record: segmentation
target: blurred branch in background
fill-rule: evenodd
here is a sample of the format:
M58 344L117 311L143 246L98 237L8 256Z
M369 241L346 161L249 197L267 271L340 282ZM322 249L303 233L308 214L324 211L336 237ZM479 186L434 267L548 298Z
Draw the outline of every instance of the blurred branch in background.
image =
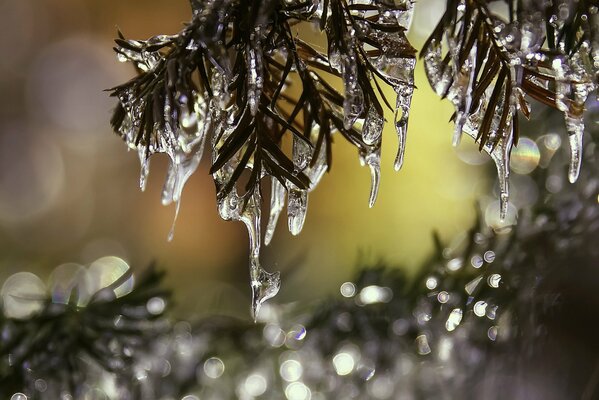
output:
M43 398L81 398L140 399L245 399L253 398L298 400L340 398L401 399L428 398L540 399L593 398L597 395L596 368L599 352L593 328L599 309L596 293L599 252L593 242L599 234L599 185L596 146L590 142L585 149L586 166L575 186L566 185L567 150L544 137L539 143L541 167L525 176L537 187L548 186L532 199L528 181L516 180L516 199L527 199L527 205L520 206L518 226L482 215L469 231L447 245L435 234L435 250L413 279L408 279L402 269L391 268L383 262L364 266L354 278L342 284L334 297L293 304L266 304L257 324L228 316L190 317L188 322L174 319L168 312L168 298L158 285L161 275L149 270L133 284L130 270L114 258L101 259L86 269L59 267L48 286L32 274L19 273L8 279L2 287L3 310L1 350L6 356L0 367L0 378L12 386L0 385L0 395L16 400ZM88 287L86 276L100 272L101 286ZM71 360L81 364L76 375L67 373ZM70 338L67 357L63 341L54 347L57 338ZM560 116L546 114L542 124ZM77 328L67 322L77 320ZM110 372L118 364L118 373ZM85 341L93 334L94 342Z

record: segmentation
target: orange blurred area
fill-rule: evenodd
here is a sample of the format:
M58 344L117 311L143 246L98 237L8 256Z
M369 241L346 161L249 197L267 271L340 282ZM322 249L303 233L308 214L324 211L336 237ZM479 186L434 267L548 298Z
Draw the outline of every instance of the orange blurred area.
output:
M249 296L247 264L247 235L243 224L221 221L216 212L214 183L208 173L207 157L185 188L173 242L166 241L176 209L161 206L160 197L166 169L166 158L153 157L148 190L140 192L138 155L129 151L109 126L110 112L115 103L104 90L134 77L132 67L118 62L111 49L118 26L127 37L143 39L161 33L176 33L191 14L187 0L24 0L0 3L0 219L0 283L17 271L32 271L45 279L56 266L69 262L89 264L101 256L117 255L138 270L154 260L168 271L167 285L174 289L177 306L181 312L223 312L249 317ZM283 287L276 301L306 300L333 292L355 272L358 261L372 262L383 260L412 273L432 249L431 232L436 229L446 241L468 228L475 216L475 197L488 191L485 169L459 160L471 158L471 143L464 143L457 153L451 146L451 104L441 101L430 89L419 66L408 135L408 145L403 169L398 174L392 169L398 140L390 126L384 132L381 187L375 208L368 209L370 173L359 164L357 152L340 138L334 144L333 169L310 196L306 226L297 238L287 233L285 218L281 218L272 244L262 252L265 269L282 271ZM430 5L418 5L414 25L420 27L435 19ZM422 44L421 29L413 29L412 41Z

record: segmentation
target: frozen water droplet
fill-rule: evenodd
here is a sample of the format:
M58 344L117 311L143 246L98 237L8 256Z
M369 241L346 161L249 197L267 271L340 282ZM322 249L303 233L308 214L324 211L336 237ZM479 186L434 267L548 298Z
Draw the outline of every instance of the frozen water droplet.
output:
M303 171L307 167L310 160L311 153L310 148L306 142L294 136L293 139L293 149L292 153L293 157L294 169L296 172Z
M267 300L275 296L279 292L281 281L279 272L270 273L259 267L251 271L252 279L251 277L252 299L252 316L255 322L256 321L261 305Z
M384 121L383 117L379 115L374 107L370 107L366 118L364 124L362 131L362 137L364 142L368 145L373 145L380 141L382 133Z
M259 192L256 190L248 200L244 210L239 218L246 226L248 231L250 252L249 258L252 295L252 302L251 307L252 315L255 322L261 305L267 300L275 296L278 292L280 288L280 272L269 273L261 267L259 259L261 246L260 228L261 212L260 213L261 198Z
M275 178L271 176L271 193L270 214L269 219L266 230L264 239L265 245L268 245L271 241L274 234L277 222L281 212L284 206L285 200L285 187Z
M301 231L303 227L306 215L308 200L308 195L306 190L299 189L292 184L290 184L291 188L288 193L288 223L289 231L294 235L298 235Z
M566 124L569 136L570 154L570 161L568 174L568 178L571 183L575 183L578 178L580 172L583 148L583 142L584 124L581 117L579 118L573 118L566 115Z
M376 201L378 193L380 181L380 147L372 148L373 147L366 149L367 153L364 157L364 163L369 167L371 174L371 187L369 199L369 207L372 208Z
M394 170L399 171L403 164L406 145L407 129L411 104L411 99L414 91L413 84L413 66L409 78L410 76L409 84L400 84L396 89L397 94L395 116L395 127L398 138L398 149L394 164Z
M145 191L147 183L147 179L149 174L150 160L145 147L141 146L138 148L138 152L141 166L139 184L141 191Z
M174 234L175 230L176 222L178 218L181 203L179 198L176 203L175 215L174 216L170 231L169 232L167 239L168 242L172 242L174 238Z

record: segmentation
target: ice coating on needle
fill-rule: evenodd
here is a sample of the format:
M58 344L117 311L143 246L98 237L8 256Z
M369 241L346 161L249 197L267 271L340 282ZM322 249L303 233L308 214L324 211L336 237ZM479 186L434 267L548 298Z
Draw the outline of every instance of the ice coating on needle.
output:
M275 178L271 178L271 192L270 213L268 222L265 234L264 241L265 245L269 245L271 241L274 234L277 222L285 204L286 191L284 186Z

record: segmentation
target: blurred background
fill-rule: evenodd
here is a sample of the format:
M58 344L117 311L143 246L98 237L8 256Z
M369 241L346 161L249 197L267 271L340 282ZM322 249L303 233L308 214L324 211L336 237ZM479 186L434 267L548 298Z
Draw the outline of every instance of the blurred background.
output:
M67 262L88 265L101 256L119 256L135 269L141 269L153 260L168 271L167 285L174 290L177 313L223 312L249 318L249 295L247 263L247 233L242 223L220 221L216 211L215 190L205 161L185 187L173 242L166 241L176 209L161 206L160 195L166 170L166 159L155 156L146 193L138 190L139 160L110 129L109 120L114 101L103 91L134 76L133 67L118 62L111 48L118 26L127 37L144 39L154 35L176 33L192 14L187 0L0 0L0 283L17 271L31 271L46 279L56 267ZM494 168L467 138L457 150L450 145L453 124L448 123L453 107L432 93L420 65L417 74L404 168L398 174L392 169L397 143L395 132L388 128L384 134L381 187L376 207L368 209L370 178L369 169L360 167L355 149L338 139L334 146L334 167L310 197L307 220L301 235L293 238L287 231L285 218L281 218L272 244L264 250L262 264L269 270L281 270L283 285L276 302L305 301L332 293L354 273L359 262L384 260L412 274L433 248L431 232L436 229L444 241L458 236L470 226L476 215L476 200L491 211L488 218L497 218L497 205L490 181ZM418 49L443 10L430 1L417 4L410 40ZM538 159L526 152L521 159L524 173L537 165Z

